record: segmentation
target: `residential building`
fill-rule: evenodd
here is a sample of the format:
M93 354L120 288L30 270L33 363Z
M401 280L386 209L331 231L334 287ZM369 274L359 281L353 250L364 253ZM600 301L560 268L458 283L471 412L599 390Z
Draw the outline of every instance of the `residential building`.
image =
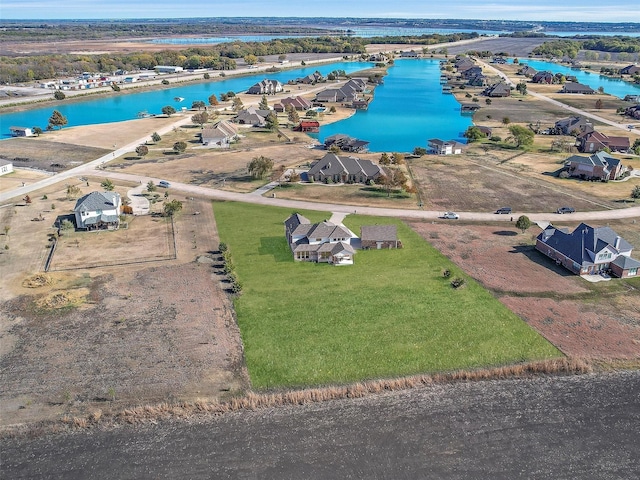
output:
M577 275L593 275L607 272L621 278L637 276L640 268L640 262L631 258L632 246L609 227L593 227L582 223L571 232L566 229L559 229L551 225L538 235L535 248L543 254Z
M115 192L100 192L94 191L78 199L74 208L74 212L76 223L76 228L88 230L103 229L117 229L119 226L119 216L121 212L121 198L119 194Z
M371 225L369 226L361 226L360 243L362 249L389 249L402 248L402 243L398 240L397 233L397 229L396 225Z
M340 150L355 153L362 152L366 152L368 148L370 142L353 138L347 135L341 134L338 134L327 137L325 140L324 143L325 148L328 149L334 145L338 146Z
M201 133L201 140L202 144L208 146L216 148L229 148L231 143L238 138L238 134L236 126L229 122L224 120L222 120L211 126L203 129Z
M4 159L0 159L0 176L14 172L13 171L13 164L11 161Z
M633 64L635 65L630 65L621 69L619 74L626 75L633 75L640 74L640 66Z
M536 72L532 77L532 81L533 83L544 84L553 84L554 82L555 77L553 73L548 71L539 71L541 72Z
M299 123L299 125L294 128L295 131L306 132L313 132L315 133L319 131L319 127L320 125L318 121L312 121L304 120Z
M594 131L593 125L590 120L580 116L573 116L558 120L555 124L554 130L557 134L572 135L579 135Z
M11 135L14 137L27 137L34 136L33 130L31 128L27 127L11 126L10 129Z
M503 82L499 82L492 85L487 88L483 91L483 95L490 97L506 97L511 95L511 90L510 86Z
M605 152L601 151L590 156L586 156L574 155L565 160L565 165L570 176L588 180L595 180L606 181L618 179L623 175L625 169L621 161Z
M310 109L312 105L308 100L300 96L294 97L288 97L282 100L278 103L274 105L274 110L280 112L284 112L289 104L298 111L306 111Z
M350 156L339 156L333 153L327 153L323 158L313 163L307 173L307 180L312 181L330 183L365 183L373 181L384 173L381 167L372 161Z
M283 85L277 80L273 80L265 79L255 84L247 90L247 94L260 94L269 95L278 93L283 91Z
M253 106L251 106L239 112L232 120L234 122L243 125L250 125L256 127L262 127L266 125L266 118L271 111L269 110L260 110Z
M522 75L529 78L533 77L537 72L538 74L537 70L525 64L519 69L517 73L518 75Z
M585 153L592 153L607 149L612 152L621 152L626 153L630 148L630 141L628 137L616 136L611 136L595 131L582 134L577 140L579 151Z
M353 265L355 250L350 243L356 237L347 228L328 221L313 224L305 217L296 212L284 221L285 233L287 242L291 249L295 261L301 261L325 263L336 265Z
M575 82L566 82L563 86L560 93L581 94L595 94L595 90L590 87L586 85Z
M458 142L454 140L445 141L436 138L428 140L428 152L434 154L444 155L461 154L463 151L464 144Z

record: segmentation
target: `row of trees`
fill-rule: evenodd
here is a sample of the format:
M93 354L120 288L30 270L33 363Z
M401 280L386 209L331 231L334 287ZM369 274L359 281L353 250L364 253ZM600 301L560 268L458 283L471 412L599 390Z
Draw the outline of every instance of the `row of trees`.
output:
M640 52L640 39L636 37L630 37L614 36L612 37L601 37L593 39L580 40L560 39L546 42L532 50L533 55L540 55L548 57L561 57L566 56L573 59L576 58L580 50L587 50L584 57L588 60L597 60L599 56L598 52L617 52L619 61L633 61L638 59L638 55L632 55ZM611 55L606 53L600 58L604 60L611 60Z

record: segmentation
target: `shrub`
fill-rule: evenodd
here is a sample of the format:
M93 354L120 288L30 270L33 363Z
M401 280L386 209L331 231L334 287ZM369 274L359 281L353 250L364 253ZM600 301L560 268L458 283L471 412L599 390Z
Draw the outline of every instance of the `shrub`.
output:
M452 275L451 274L450 270L446 269L443 272L443 276L444 278L448 278Z
M221 253L225 253L228 249L228 247L226 243L222 242L219 245L219 250Z
M161 82L162 85L169 85L170 82L166 79L163 79Z
M465 280L463 278L457 277L450 281L451 286L456 289L461 287L465 284Z

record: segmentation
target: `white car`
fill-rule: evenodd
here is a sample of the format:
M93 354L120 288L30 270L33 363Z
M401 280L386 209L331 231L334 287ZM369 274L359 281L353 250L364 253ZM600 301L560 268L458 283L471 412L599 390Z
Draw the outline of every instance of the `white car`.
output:
M169 188L170 187L170 183L166 181L162 180L164 181L159 181L158 186L165 188Z
M442 216L443 219L459 219L459 215L457 213L451 212L445 212Z

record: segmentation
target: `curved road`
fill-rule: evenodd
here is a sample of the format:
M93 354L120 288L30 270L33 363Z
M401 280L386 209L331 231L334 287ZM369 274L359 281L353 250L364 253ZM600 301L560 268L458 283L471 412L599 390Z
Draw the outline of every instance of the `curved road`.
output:
M147 426L125 426L110 430L91 430L31 439L4 439L0 447L2 478L127 479L323 479L533 479L628 480L639 476L638 433L640 429L640 371L591 375L542 377L524 380L505 380L437 385L355 399L338 400L315 404L239 412L216 417L197 415L186 421L163 421Z

